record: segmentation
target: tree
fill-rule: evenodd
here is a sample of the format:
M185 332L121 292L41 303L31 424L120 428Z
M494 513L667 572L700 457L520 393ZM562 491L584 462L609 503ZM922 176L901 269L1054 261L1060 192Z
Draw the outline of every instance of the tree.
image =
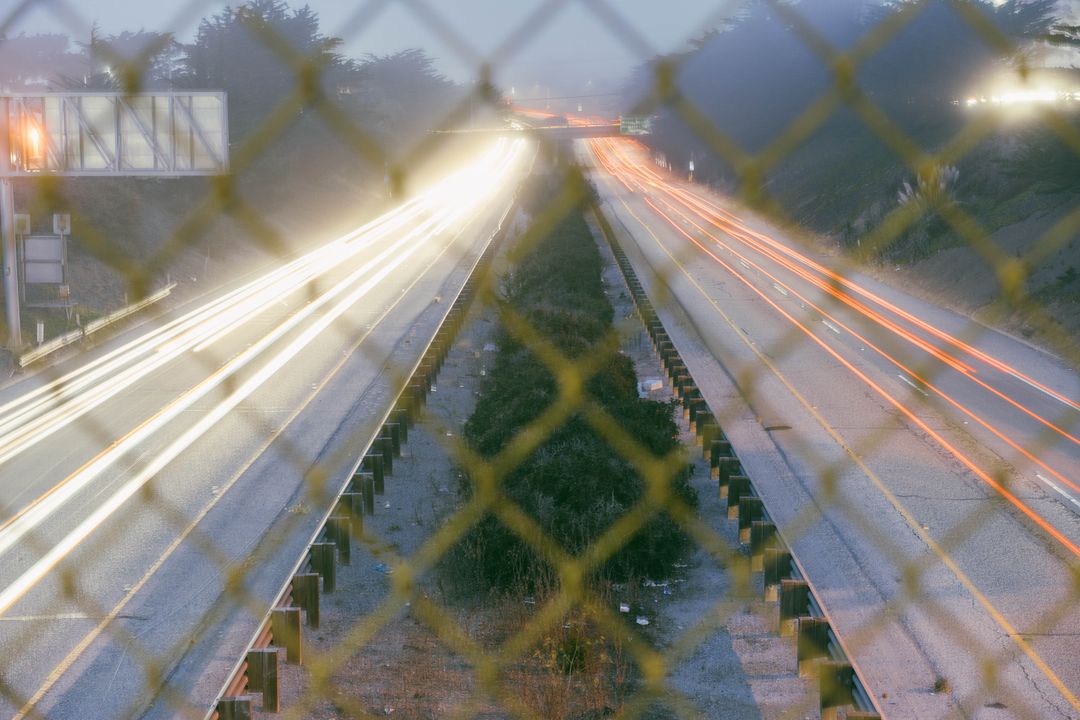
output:
M263 121L302 85L299 65L315 68L319 80L318 91L333 97L343 77L355 72L355 66L336 52L342 40L321 35L318 15L306 6L294 12L282 0L252 0L236 8L230 7L201 22L193 42L183 47L182 70L177 81L190 88L226 90L230 100L230 126L234 136L241 137Z
M23 33L15 37L0 36L0 88L6 91L15 92L45 86L58 75L81 75L84 61L80 55L70 51L70 39L64 34L42 34L28 35Z

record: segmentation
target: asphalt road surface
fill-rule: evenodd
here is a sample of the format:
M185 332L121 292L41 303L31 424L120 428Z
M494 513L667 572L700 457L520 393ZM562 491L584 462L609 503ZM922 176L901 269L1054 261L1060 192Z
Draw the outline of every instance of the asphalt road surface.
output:
M200 717L222 684L355 458L376 430L397 386L418 359L476 260L503 221L529 159L522 141L500 141L456 172L364 227L257 278L238 283L213 300L185 307L0 392L0 715L59 718L170 717L191 708Z
M858 273L833 274L829 261L727 201L656 166L647 148L629 139L610 139L578 144L603 206L677 345L782 531L788 539L853 653L856 666L889 717L1079 718L1080 681L1080 380L1075 372L1045 352Z

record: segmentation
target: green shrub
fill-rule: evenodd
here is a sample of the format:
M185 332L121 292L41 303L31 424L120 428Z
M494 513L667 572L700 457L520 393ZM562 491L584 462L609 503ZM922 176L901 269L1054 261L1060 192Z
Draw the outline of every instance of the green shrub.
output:
M638 398L634 364L606 342L614 312L603 292L601 258L580 210L556 226L524 260L505 286L506 301L544 337L570 358L600 359L600 370L586 383L588 397L606 409L628 435L658 457L667 454L679 445L672 405ZM503 494L538 522L548 535L572 555L580 554L643 497L647 487L635 468L590 427L580 414L573 415L504 480ZM487 458L497 454L523 428L542 414L558 395L557 382L539 358L503 331L498 340L498 354L464 434L471 446ZM553 582L553 570L511 529L489 514L456 547L451 559L459 573L489 589L531 588ZM602 566L595 579L622 580L634 577L663 577L687 550L690 539L667 515L657 514ZM692 506L697 503L685 469L672 482L673 493ZM472 492L467 479L462 492Z

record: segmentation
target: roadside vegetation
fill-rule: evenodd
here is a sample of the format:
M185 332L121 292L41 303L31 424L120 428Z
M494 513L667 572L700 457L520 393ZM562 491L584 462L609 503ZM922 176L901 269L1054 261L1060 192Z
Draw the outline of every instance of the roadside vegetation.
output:
M673 405L639 398L632 359L620 353L612 326L613 311L601 280L602 260L580 208L554 226L505 278L502 296L508 311L523 319L543 340L570 360L598 368L585 385L586 400L603 408L636 443L658 458L677 450L679 443ZM646 496L646 483L632 463L589 425L579 410L557 427L544 429L545 440L500 482L501 492L567 554L577 557ZM586 609L576 609L542 636L523 667L513 671L524 695L547 717L582 717L584 712L608 713L618 706L634 678L621 639L602 630ZM449 552L442 572L464 602L506 608L516 632L532 615L512 608L541 607L559 592L559 573L521 535L523 527L511 527L489 513ZM482 385L477 404L463 431L468 444L486 459L498 455L559 399L559 383L545 360L504 325L498 330L496 357ZM667 578L690 551L690 537L665 514L656 514L587 578L588 592L609 604L617 591L620 598L632 597L645 581ZM541 208L557 194L561 177L540 174L529 182L523 205ZM698 503L685 469L673 478L671 491L692 508ZM467 477L459 489L465 498L475 491Z

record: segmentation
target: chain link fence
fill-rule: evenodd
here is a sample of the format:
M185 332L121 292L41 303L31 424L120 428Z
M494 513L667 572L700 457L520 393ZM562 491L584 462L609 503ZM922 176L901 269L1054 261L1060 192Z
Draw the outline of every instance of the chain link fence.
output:
M874 680L891 677L862 659L880 658L890 623L917 611L920 620L899 624L958 650L928 652L936 676L925 688L949 715L997 711L1013 717L1080 716L1074 650L1046 638L1075 637L1080 580L1075 521L1067 506L1076 502L1077 397L999 352L998 336L978 322L944 325L908 311L902 301L877 295L865 277L929 222L991 269L998 285L993 306L1075 366L1079 355L1059 298L1032 286L1032 279L1075 240L1080 211L1067 207L1019 249L1003 247L976 207L955 197L954 168L1008 128L1007 98L978 94L937 99L941 111L963 119L943 138L891 117L896 104L861 88L865 69L928 12L951 12L1021 85L1032 75L1030 41L1002 30L1002 19L1024 14L1026 5L1007 3L1004 10L973 2L904 2L874 8L857 40L838 45L806 3L721 4L702 32L697 53L737 32L747 17L768 17L823 70L825 88L751 152L683 83L694 52L662 58L629 12L606 0L539 1L490 53L483 53L448 20L454 7L426 0L361 2L339 33L347 40L369 29L390 7L406 13L476 75L423 123L431 131L468 124L479 112L506 113L497 71L571 6L583 10L647 68L638 77L633 115L658 117L654 138L587 140L575 150L534 130L548 174L560 182L526 213L520 198L491 251L465 265L478 268L414 359L386 371L381 420L337 441L318 463L285 434L272 434L276 460L303 479L305 512L291 513L255 546L238 551L203 523L209 513L149 481L128 499L172 540L154 568L189 547L215 567L224 591L199 626L207 633L241 615L258 629L211 708L222 718L250 713L249 692L264 692L262 707L303 718L332 698L341 716L370 717L372 708L340 689L336 673L404 609L470 666L475 690L454 715L468 716L488 702L514 718L546 715L521 697L519 672L573 617L593 640L629 657L631 690L607 711L621 717L726 717L724 709L698 706L671 681L674 668L729 621L759 585L779 602L779 629L795 633L798 661L818 660L816 704L794 703L783 715L906 716L911 703L894 709ZM254 197L283 166L262 161L291 141L298 123L314 118L336 154L366 168L363 182L406 195L415 166L461 137L420 132L409 147L387 147L387 133L357 115L334 43L299 44L268 21L278 6L257 3L223 16L283 70L284 91L233 138L230 174L183 187L190 202L150 253L136 260L111 229L102 230L74 183L43 175L19 185L16 202L38 214L71 207L79 252L121 278L130 300L147 296L229 223L259 257L294 262L298 249ZM621 269L631 299L699 447L678 447L660 456L590 389L625 338L608 327L583 354L570 352L509 299L512 270L488 270L497 245L515 268L576 217L586 217ZM141 715L150 697L170 715L203 717L191 688L176 684L175 663L193 639L152 648L122 620L147 578L106 602L76 564L57 559L41 577L56 588L53 605L34 617L76 615L90 621L53 669L27 683L20 669L43 626L34 622L10 622L0 663L0 698L20 717L48 717L41 704L95 643L111 642L142 668L143 698L116 716ZM794 208L774 190L789 161L840 115L874 137L909 184L888 187L901 196L852 229L849 247L818 266L819 252L773 238L808 238L806 205ZM550 393L503 445L483 452L424 412L424 401L467 318L497 317L501 335L551 376ZM506 492L504 484L573 421L601 439L642 483L628 510L575 552ZM660 517L733 577L711 611L663 648L625 616L596 575ZM537 607L492 648L461 627L461 615L423 590L455 550L486 521L501 527L547 568L546 587L520 586ZM469 484L458 505L412 554L397 554L362 521L411 428L427 422ZM353 544L376 548L392 573L385 597L353 622L331 653L307 659L303 690L278 697L278 659L257 651L285 645L299 660L300 619L318 625L318 597ZM777 440L812 466L806 507L775 511L776 478L755 475L760 449L738 447L747 408L762 415L777 387L785 388L834 444ZM884 560L869 576L886 575L872 603L883 622L835 621L827 599L840 596L833 576L820 586L809 562L818 529L841 518ZM855 379L887 421L853 431L813 403L818 392L794 378L790 362L812 351ZM952 475L927 477L927 497L947 500L939 485L954 482L966 510L942 521L890 482L899 435L907 433L942 455ZM716 260L734 275L736 261L778 295L750 298L776 310L777 334L747 331L699 269ZM1029 588L987 586L974 548L1013 542L1002 526L1044 548ZM95 44L110 87L130 94L154 87L148 70L173 41L164 34L132 56ZM853 335L864 351L906 341L919 350L917 365L893 361L912 391L902 394L834 345L828 333ZM1080 134L1064 88L1024 119L1064 154L1080 155ZM0 51L31 13L44 13L75 34L88 26L89 10L61 1L24 0L2 17ZM708 516L678 491L679 480L702 454L715 492L738 526ZM312 538L270 609L257 573L298 533ZM349 352L383 368L396 349L377 342L371 326L349 330L329 326ZM957 373L1025 421L982 414L954 391ZM803 294L729 248L740 241L817 289ZM116 553L126 542L126 527L106 522L82 539L94 554ZM22 536L18 553L29 564L55 557L55 535L35 530ZM982 440L991 435L1050 486L1021 478L1005 456L987 463ZM69 403L66 375L47 366L37 371L45 402ZM79 432L106 448L117 438L87 413L74 419ZM978 623L959 618L942 579L960 588ZM793 295L827 328L809 330L784 303ZM209 10L199 1L180 9L173 27L187 25ZM1068 45L1069 27L1058 22L1034 40ZM200 352L189 357L212 376L226 359ZM915 557L886 529L900 526L924 551ZM588 127L589 119L555 109L547 118ZM854 472L875 501L845 493ZM725 395L709 375L725 372L738 392ZM271 434L276 427L250 414L251 431ZM1031 588L1042 594L1035 612L1022 609ZM869 330L836 319L861 312ZM744 342L746 355L725 355L728 342ZM1067 272L1049 287L1067 294ZM768 433L801 432L776 422ZM650 239L643 227L671 225ZM889 523L873 511L890 508Z

